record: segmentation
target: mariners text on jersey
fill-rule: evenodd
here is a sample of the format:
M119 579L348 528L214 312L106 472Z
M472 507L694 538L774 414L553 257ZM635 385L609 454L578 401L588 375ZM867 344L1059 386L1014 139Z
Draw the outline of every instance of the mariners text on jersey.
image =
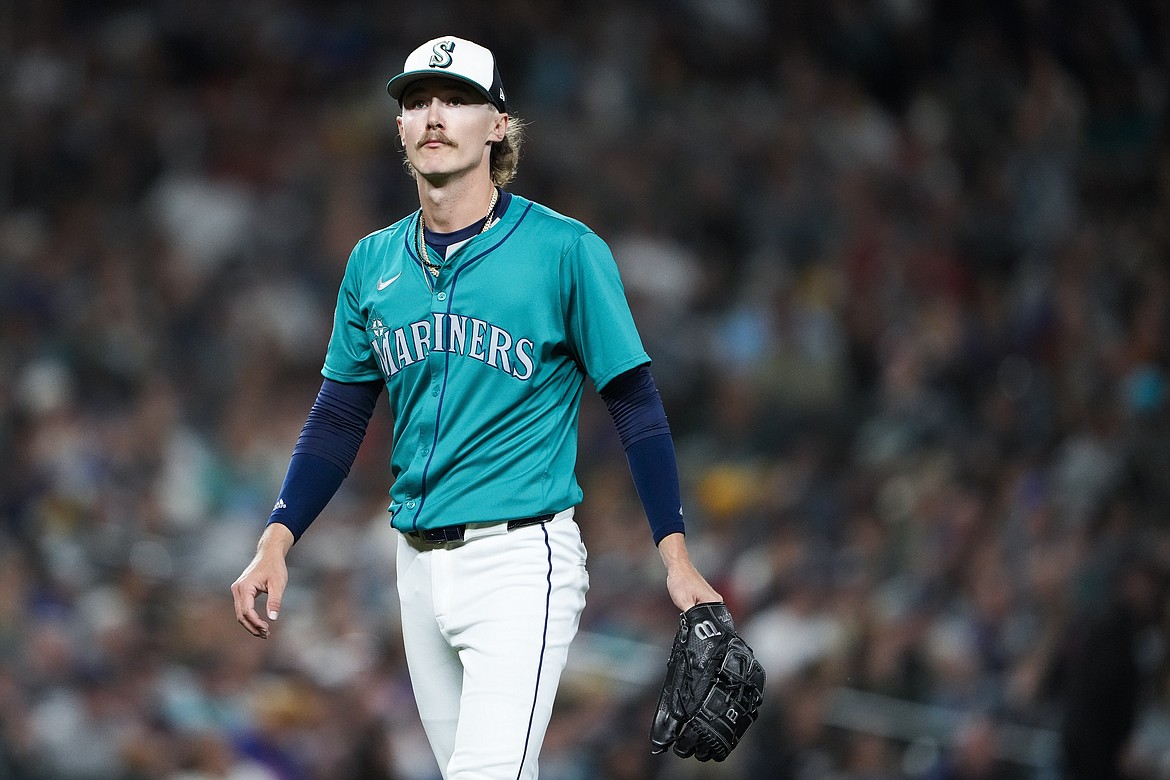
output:
M491 367L502 371L521 381L530 379L534 370L533 357L534 341L529 338L518 338L502 327L474 317L436 312L430 320L418 320L404 327L388 328L381 317L375 316L368 328L373 338L370 343L380 367L387 378L410 366L421 363L430 352L447 352L480 361Z

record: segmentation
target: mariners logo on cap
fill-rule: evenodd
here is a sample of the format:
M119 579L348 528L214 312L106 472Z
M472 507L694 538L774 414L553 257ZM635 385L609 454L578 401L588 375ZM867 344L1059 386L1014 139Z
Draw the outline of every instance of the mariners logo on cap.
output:
M387 92L400 102L407 87L416 81L440 74L446 77L465 82L479 91L502 112L507 112L504 91L493 53L488 49L472 41L450 35L431 39L413 50L404 63L403 72L388 81Z
M438 42L433 46L432 53L428 65L433 68L446 68L450 67L453 61L452 55L456 45L455 41L446 40Z

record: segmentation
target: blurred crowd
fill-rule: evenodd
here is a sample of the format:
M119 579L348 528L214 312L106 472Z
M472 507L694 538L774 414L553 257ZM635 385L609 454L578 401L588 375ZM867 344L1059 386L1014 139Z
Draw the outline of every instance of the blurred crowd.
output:
M511 103L530 126L515 191L588 223L615 251L679 448L692 556L724 596L770 677L761 719L723 765L649 755L648 728L677 618L609 416L592 392L582 405L579 470L592 588L541 761L546 780L1101 778L1170 778L1170 274L1170 8L1156 0L602 0L463 2L9 0L0 25L0 779L438 780L403 669L387 513L389 422L383 400L348 481L290 556L292 582L273 638L257 641L235 624L228 587L249 560L317 386L337 286L352 244L418 207L413 183L403 168L384 82L419 41L451 32L495 48Z

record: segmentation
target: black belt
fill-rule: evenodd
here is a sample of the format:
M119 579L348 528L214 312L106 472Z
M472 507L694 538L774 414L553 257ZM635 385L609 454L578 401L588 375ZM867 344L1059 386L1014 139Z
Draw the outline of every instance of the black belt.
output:
M430 543L443 543L460 542L464 540L467 524L459 524L433 529L420 529L405 533L410 537ZM539 524L546 522L554 517L553 513L543 515L507 521L507 527L509 531L522 527Z

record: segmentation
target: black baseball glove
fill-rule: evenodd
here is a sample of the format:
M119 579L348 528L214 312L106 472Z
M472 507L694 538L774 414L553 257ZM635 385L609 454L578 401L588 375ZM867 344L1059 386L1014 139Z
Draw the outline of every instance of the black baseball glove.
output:
M736 632L730 612L722 601L695 605L681 615L668 662L666 677L650 733L654 754L661 753L673 745L674 753L684 758L694 755L700 761L722 761L729 755L757 716L766 676L751 649Z

